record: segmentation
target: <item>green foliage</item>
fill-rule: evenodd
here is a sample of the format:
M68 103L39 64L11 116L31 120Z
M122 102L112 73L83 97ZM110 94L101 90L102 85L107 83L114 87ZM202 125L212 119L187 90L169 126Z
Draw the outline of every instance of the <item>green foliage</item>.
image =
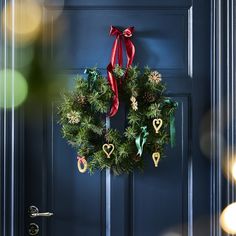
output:
M176 103L169 98L165 97L164 93L166 88L165 84L161 82L160 74L147 68L142 73L137 66L131 67L126 71L117 65L114 70L114 74L117 79L117 83L119 87L119 97L122 103L126 104L127 116L127 125L123 133L114 128L106 129L105 122L106 115L110 110L113 97L113 93L108 83L106 78L100 75L99 71L94 68L87 70L88 78L84 78L80 76L76 79L74 91L68 92L62 95L63 100L58 108L62 133L63 137L74 147L80 156L85 156L88 162L89 171L92 173L98 169L102 170L107 168L111 168L115 174L129 173L136 169L143 169L143 158L137 155L138 151L134 140L141 134L141 127L146 126L149 134L143 150L151 154L156 151L160 152L162 158L164 155L164 145L170 142L170 117L175 114L176 107ZM115 148L110 158L107 158L101 146L106 143L113 144ZM163 124L158 134L156 134L151 122L156 118L162 118ZM137 110L135 110L131 101L132 96L137 103Z

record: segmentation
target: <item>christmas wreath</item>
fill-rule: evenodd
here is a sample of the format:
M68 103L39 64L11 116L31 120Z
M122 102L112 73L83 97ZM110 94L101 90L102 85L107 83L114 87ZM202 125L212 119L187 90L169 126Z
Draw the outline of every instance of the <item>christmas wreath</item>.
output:
M112 169L115 174L129 173L137 169L143 169L144 161L144 152L150 153L155 167L157 167L160 158L164 156L164 146L170 142L173 147L175 138L174 116L177 105L177 103L164 95L166 87L161 78L161 74L157 71L153 71L147 67L142 71L136 66L131 66L132 60L128 59L127 67L122 69L122 63L116 66L114 60L108 65L108 79L104 76L95 68L90 68L85 71L86 76L80 76L75 80L75 90L63 94L63 100L59 107L60 125L61 123L63 137L75 148L78 154L78 170L83 173L88 169L91 173L98 169L102 170L108 168ZM117 129L108 126L109 117L114 116L118 110L119 104L120 100L127 111L126 127L123 133ZM129 52L134 55L134 52L128 47L133 45L129 38L130 38L129 32L125 35L123 30L122 36L126 43L127 56ZM122 39L120 35L116 37L117 45L122 45L117 42ZM114 43L113 50L114 54L118 49ZM120 31L113 27L112 29L119 33Z

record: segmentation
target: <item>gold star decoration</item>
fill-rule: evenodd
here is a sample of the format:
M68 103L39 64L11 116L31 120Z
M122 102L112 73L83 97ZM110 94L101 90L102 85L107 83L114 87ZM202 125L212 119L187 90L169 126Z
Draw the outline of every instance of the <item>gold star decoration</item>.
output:
M133 95L130 99L131 103L131 108L136 111L138 110L138 103L135 97Z
M160 81L161 83L162 77L161 79L161 74L157 71L153 71L149 74L148 79L150 82L158 84Z
M78 124L80 121L80 117L79 113L75 111L70 111L72 112L67 113L67 118L69 123L72 124Z

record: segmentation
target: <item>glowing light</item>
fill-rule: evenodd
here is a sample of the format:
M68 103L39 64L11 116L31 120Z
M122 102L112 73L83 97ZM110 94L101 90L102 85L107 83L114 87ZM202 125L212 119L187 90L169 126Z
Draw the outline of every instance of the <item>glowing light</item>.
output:
M232 165L232 176L234 179L235 181L236 179L236 160Z
M2 21L7 30L8 35L10 38L12 34L14 34L15 40L18 42L24 43L28 43L35 39L37 36L40 30L41 26L42 14L40 6L35 0L25 0L23 1L19 1L14 3L14 6L10 3L7 4L5 10L3 10ZM13 18L14 20L14 24L12 24Z
M236 203L231 203L233 204L228 205L223 211L220 217L220 224L222 228L226 233L231 234L236 234Z
M11 108L14 103L14 107L18 107L20 105L24 102L27 96L28 92L28 85L25 78L24 77L21 73L17 71L7 70L1 70L0 73L0 107L2 108L6 107L7 108ZM13 80L14 77L14 85L12 84ZM14 98L14 101L11 100ZM14 86L14 90L12 89Z
M174 232L168 232L161 235L162 236L182 236L178 233Z
M226 153L224 156L222 164L223 166L223 172L225 176L228 180L233 182L234 184L236 180L236 154L234 153Z

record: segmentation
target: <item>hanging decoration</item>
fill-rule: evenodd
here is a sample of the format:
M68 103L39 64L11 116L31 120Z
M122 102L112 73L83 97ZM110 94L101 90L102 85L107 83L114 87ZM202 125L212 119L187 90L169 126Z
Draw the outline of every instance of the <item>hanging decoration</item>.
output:
M77 157L77 163L78 169L80 173L85 173L87 171L88 165L86 160L85 157Z
M152 154L152 157L155 167L158 167L158 165L160 158L160 153L158 152L156 152Z
M129 27L123 31L121 31L117 28L113 26L111 26L110 33L110 35L117 37L116 38L114 42L111 55L111 59L109 64L107 67L108 76L108 80L111 86L111 88L114 94L113 97L113 101L109 116L113 117L117 112L119 107L119 103L118 90L116 79L114 76L113 71L115 67L117 56L118 58L118 65L123 68L123 48L122 46L124 42L126 50L127 58L127 62L126 69L128 69L132 64L134 58L135 52L135 48L130 38L131 38L134 30L134 27ZM125 75L126 73L122 74Z
M115 174L119 174L132 172L136 169L143 169L144 165L144 159L151 154L152 159L156 168L160 160L164 155L164 145L170 143L173 147L175 143L175 132L174 117L177 104L175 101L165 95L166 86L162 81L160 73L147 67L142 71L136 66L132 66L132 63L135 51L131 38L134 28L130 27L123 31L121 31L112 26L110 34L116 36L112 51L111 61L107 68L108 78L104 76L95 68L90 68L85 70L85 76L81 75L75 80L75 89L64 94L63 100L59 106L59 113L63 136L76 150L78 154L78 168L81 173L85 173L87 169L92 172L98 169L102 170L108 168L112 169ZM106 116L112 117L118 112L120 100L125 105L127 112L126 121L121 121L127 124L123 133L114 127L107 128L105 124ZM123 69L122 47L124 43L127 57L127 64ZM116 65L116 57L119 61Z
M158 118L160 119L153 119L153 126L155 130L156 133L158 133L163 123L162 119Z
M109 157L110 159L112 152L113 154L113 152L115 148L113 144L104 144L102 148L108 159Z

